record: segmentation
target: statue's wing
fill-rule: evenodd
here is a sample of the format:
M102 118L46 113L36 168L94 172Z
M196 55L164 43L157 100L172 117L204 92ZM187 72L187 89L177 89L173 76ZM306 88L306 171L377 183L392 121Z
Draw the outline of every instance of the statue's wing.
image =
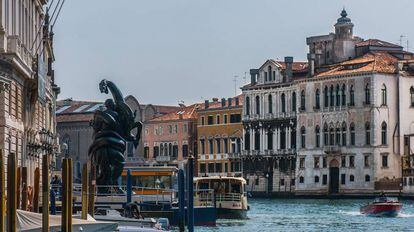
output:
M116 85L112 82L104 79L104 80L101 81L100 86L102 92L102 89L109 90L111 93L113 97L114 101L116 105L120 105L119 104L124 102L124 100L123 96L121 92ZM103 91L106 93L107 93L107 91Z

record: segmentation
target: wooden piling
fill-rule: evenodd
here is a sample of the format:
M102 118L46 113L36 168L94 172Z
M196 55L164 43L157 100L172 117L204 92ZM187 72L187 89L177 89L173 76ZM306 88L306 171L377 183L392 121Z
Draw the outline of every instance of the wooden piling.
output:
M89 178L88 177L88 165L86 162L83 166L82 175L82 219L86 220L87 219L88 209L88 187Z
M18 166L17 169L17 174L16 172L17 180L17 190L16 194L17 208L20 208L21 190L21 167Z
M69 158L65 158L64 160L63 158L62 169L62 207L61 228L62 232L71 232L72 230L72 160Z
M17 163L16 156L14 153L10 153L8 157L7 172L7 231L9 232L13 232L17 231L16 228L17 206L17 172Z
M92 217L94 216L95 200L96 182L96 167L92 164L90 164L91 168L91 170L89 180L89 196L88 209L89 213Z
M39 200L40 182L40 169L37 167L35 170L34 177L34 181L33 198L33 212L39 212Z
M44 153L42 160L42 231L44 232L48 232L49 230L49 182L50 184L49 175L49 155L45 154Z
M22 196L21 209L23 210L27 210L28 208L28 192L27 177L28 179L27 172L27 167L22 167L22 173L21 171L22 177Z
M6 223L5 219L6 211L5 212L6 208L5 193L6 195L5 188L5 165L3 155L3 150L0 150L0 232L4 232L5 230Z

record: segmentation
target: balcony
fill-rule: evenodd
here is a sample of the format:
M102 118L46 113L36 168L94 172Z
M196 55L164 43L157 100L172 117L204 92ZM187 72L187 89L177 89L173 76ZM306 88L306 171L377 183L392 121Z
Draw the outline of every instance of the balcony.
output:
M171 161L171 157L169 156L157 156L156 159L157 162L167 162Z
M341 152L341 147L337 145L328 145L330 146L325 146L323 149L323 151L327 154L331 154L333 155L342 153Z
M16 35L11 35L13 36L8 36L7 41L7 52L16 54L16 56L20 58L20 61L24 66L25 71L30 72L32 68L33 57L29 50L22 44L18 36Z

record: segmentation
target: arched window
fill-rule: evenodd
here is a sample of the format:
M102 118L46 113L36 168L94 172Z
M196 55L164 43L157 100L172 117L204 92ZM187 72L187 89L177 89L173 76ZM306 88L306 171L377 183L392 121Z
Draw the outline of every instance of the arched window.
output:
M270 114L274 113L272 112L273 110L273 101L272 96L270 93L268 96L268 113Z
M255 101L256 110L256 114L260 114L260 97L258 96L256 96Z
M324 107L328 107L329 105L329 99L328 92L328 88L329 87L325 86L324 91Z
M342 146L346 146L347 142L347 132L346 134L347 130L347 127L345 122L343 122L342 125Z
M246 111L246 115L250 115L250 99L248 95L246 98L246 103L245 101L246 109L245 107Z
M304 183L304 178L305 177L301 176L299 178L299 183Z
M292 112L296 112L297 105L296 102L296 94L294 91L292 94Z
M250 150L250 133L248 129L246 129L244 141L244 146L245 150L248 150L246 151Z
M365 124L365 135L366 145L370 145L371 143L370 128L370 124L371 123L367 122Z
M164 144L160 144L160 155L163 156L164 154Z
M387 90L385 84L383 84L381 91L382 101L382 105L385 105L383 106L387 105Z
M341 93L342 91L342 106L345 106L346 104L346 87L344 83L342 86Z
M169 147L169 154L167 155L172 156L173 156L173 150L172 145L170 142L168 149Z
M370 176L369 175L365 175L365 180L366 182L370 182Z
M370 89L369 84L366 84L365 89L365 104L368 104L366 105L370 104Z
M381 129L381 143L382 145L386 145L387 143L387 124L386 122L382 122Z
M320 147L320 129L319 125L316 125L315 130L315 147L318 147L316 148Z
M329 145L334 145L335 142L335 138L334 127L331 123L329 131L330 133L329 137L330 137Z
M273 80L272 73L272 68L269 64L268 69L268 81L272 81Z
M355 178L354 179L354 175L350 175L350 179L349 177L350 182L354 182Z
M294 126L291 131L291 148L295 149L296 147L296 130Z
M306 130L304 126L302 126L301 129L301 148L305 148L306 146Z
M320 109L320 93L319 89L316 89L315 94L315 109Z
M350 98L349 96L350 100L349 105L352 106L356 105L355 104L354 93L354 89L353 85L351 85L349 90Z
M340 106L340 88L338 83L336 86L336 106Z
M281 95L281 112L284 112L282 113L286 112L285 96L285 95L283 92Z
M331 107L334 106L335 102L334 101L334 89L333 85L331 85L330 90L330 105Z
M280 130L280 149L286 149L286 131L284 127Z
M254 147L255 149L253 150L259 151L260 149L260 131L258 130L255 131L254 140Z
M350 124L350 144L354 146L355 144L355 126L353 122Z
M328 126L325 122L323 130L325 131L323 131L324 137L324 144L325 146L329 145L329 141L328 130Z
M314 176L314 179L315 183L319 183L319 176Z
M412 86L411 85L410 91L410 95L411 107L414 107L414 87Z
M305 99L305 92L303 89L301 92L301 110L305 110L305 102L306 104Z

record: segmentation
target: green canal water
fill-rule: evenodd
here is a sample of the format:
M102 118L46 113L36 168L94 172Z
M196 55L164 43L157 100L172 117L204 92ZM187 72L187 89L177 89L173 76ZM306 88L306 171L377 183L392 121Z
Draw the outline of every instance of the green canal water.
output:
M325 200L303 199L249 199L250 210L248 214L249 219L245 220L218 220L216 227L196 227L194 231L209 232L217 232L221 231L238 232L275 231L378 231L414 231L414 201L403 201L403 208L399 216L395 218L383 218L369 217L359 214L359 207L370 200Z

